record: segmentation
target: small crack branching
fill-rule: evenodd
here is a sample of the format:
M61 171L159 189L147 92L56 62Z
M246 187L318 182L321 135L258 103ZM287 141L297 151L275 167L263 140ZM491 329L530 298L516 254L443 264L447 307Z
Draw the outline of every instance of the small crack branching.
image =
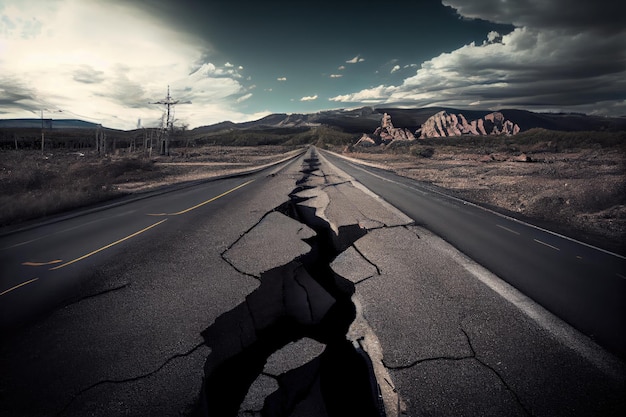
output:
M260 275L251 274L242 270L236 266L226 257L226 253L230 250L242 239L263 221L266 217L275 212L283 214L280 210L281 204L263 214L257 222L256 222L239 236L239 237L220 253L220 257L229 265L236 271L241 274L255 279L260 280ZM304 230L304 225L298 229L297 234L298 234ZM303 199L305 200L309 198Z
M239 237L224 250L221 254L222 256L231 249L243 238L262 222L267 216L276 211L276 208L272 208L274 209L268 211L261 216L258 221L253 224L252 226L242 233L241 233Z
M460 361L470 359L474 359L474 356L470 355L464 356L446 356L432 357L420 359L416 360L409 364L405 365L388 365L383 358L382 362L387 369L394 370L402 370L409 369L419 364L436 361Z
M377 276L380 276L380 274L376 275L371 275L367 277L363 278L359 280L354 283L356 285L358 285L368 280Z
M129 282L128 282L112 288L106 289L96 293L87 295L77 299L71 301L66 304L65 303L65 307L80 303L86 300L104 295L108 293L117 291L125 288L131 285L130 284Z
M518 405L524 412L527 416L533 416L532 412L525 406L517 394L495 368L488 364L478 357L468 334L461 326L460 329L465 336L470 353L469 355L459 356L442 356L419 359L407 365L387 365L383 358L382 363L387 369L394 370L402 370L409 369L417 365L424 363L436 361L453 361L474 360L493 373L505 388L512 396Z
M232 243L223 251L220 253L220 257L229 265L236 271L241 274L255 279L260 280L260 276L248 273L240 269L236 266L226 257L226 253L230 250L242 239L256 227L269 215L274 212L276 212L278 207L277 207L263 214L260 219L249 228L245 231Z
M352 246L355 250L362 258L376 269L376 271L377 275L381 276L381 271L379 267L373 262L366 257L357 247L355 244L352 244ZM358 282L361 282L365 280L366 279L371 278L369 277Z
M371 227L367 229L368 232L377 230L386 229L406 228L408 226L404 224L398 225L390 225L382 224L381 226ZM370 220L375 222L379 222L377 220L369 219ZM409 227L412 224L408 224Z
M260 276L255 275L244 271L239 268L232 263L225 255L225 253L221 253L221 258L237 272L245 276L247 276L255 279L260 281Z
M418 239L421 239L420 235L413 229L408 226L415 226L415 224L409 224L407 225L403 225L404 228L417 236Z
M192 354L202 347L206 346L204 342L201 342L185 352L176 354L170 357L155 369L147 373L133 377L122 379L108 379L99 381L77 392L56 415L57 417L63 415L69 408L73 404L75 400L85 393L102 385L109 384L121 384L138 381L149 377L159 372L160 371L171 362L179 358L186 357Z
M488 364L478 357L474 348L472 344L469 336L465 330L462 327L461 330L465 335L474 359L479 363L489 370L499 379L502 384L511 394L517 403L527 416L533 416L532 412L525 406L517 394L506 381L503 377L495 368Z

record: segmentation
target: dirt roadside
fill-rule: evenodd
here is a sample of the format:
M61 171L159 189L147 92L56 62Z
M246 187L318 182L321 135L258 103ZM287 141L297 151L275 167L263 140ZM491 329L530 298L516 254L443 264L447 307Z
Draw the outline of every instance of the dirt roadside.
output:
M0 227L12 225L117 198L125 195L148 191L161 186L234 174L277 161L297 152L300 148L280 146L240 147L216 146L207 146L181 150L173 150L170 156L149 157L140 153L131 154L124 152L102 157L93 152L73 152L62 150L43 154L37 151L0 151Z
M492 152L476 147L447 146L443 144L435 147L418 145L397 150L343 149L344 155L372 163L381 168L449 190L453 195L553 230L594 245L626 255L624 240L626 236L626 155L623 146L606 148L594 147L555 151L547 150L545 144L537 144Z

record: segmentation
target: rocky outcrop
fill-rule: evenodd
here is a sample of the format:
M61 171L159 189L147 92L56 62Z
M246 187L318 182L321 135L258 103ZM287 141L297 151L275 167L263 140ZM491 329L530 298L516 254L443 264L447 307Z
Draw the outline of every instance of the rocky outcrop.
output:
M408 141L415 140L415 137L411 131L407 129L394 127L389 114L384 113L381 124L371 135L365 134L357 141L356 145L368 146L386 144L396 140Z
M505 119L503 114L499 112L495 112L488 114L481 118L475 120L469 121L461 114L448 113L445 111L440 111L426 120L426 122L415 132L421 139L426 138L448 137L452 136L473 135L513 135L519 133L520 129L518 125L510 121Z

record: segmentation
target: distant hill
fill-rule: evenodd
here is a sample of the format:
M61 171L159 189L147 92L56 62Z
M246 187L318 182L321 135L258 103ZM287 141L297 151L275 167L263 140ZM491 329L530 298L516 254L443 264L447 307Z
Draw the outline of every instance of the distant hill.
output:
M382 117L386 113L393 118L394 125L415 132L430 118L441 111L452 114L462 114L469 120L480 119L494 112L493 110L470 110L441 107L433 107L412 109L363 107L349 110L331 110L308 114L273 114L255 121L240 123L224 122L214 125L197 128L193 131L218 131L222 129L258 129L315 126L324 125L339 129L348 133L360 133L373 131L380 126ZM610 117L592 116L576 113L537 113L525 110L511 109L503 109L498 111L503 114L504 118L519 126L520 130L524 131L534 128L563 131L626 131L626 117Z
M481 119L495 110L471 110L442 107L431 107L410 109L387 107L363 107L355 109L328 110L307 114L293 114L279 113L269 115L258 120L240 123L235 123L228 121L189 130L195 134L210 133L232 130L256 130L293 128L304 129L317 126L327 126L348 133L360 134L374 131L380 124L385 113L391 116L396 127L415 132L430 118L441 111L451 114L461 114L468 120ZM576 113L539 113L516 109L503 109L498 111L503 114L504 118L519 126L521 131L537 128L562 131L626 131L626 117L609 117L593 116ZM96 129L99 124L73 119L43 119L44 127L48 129ZM39 117L30 119L0 119L0 128L41 128L43 122Z
M33 118L28 119L0 119L0 128L41 128L43 123L43 127L47 129L93 129L98 127L98 124L75 119L49 119Z

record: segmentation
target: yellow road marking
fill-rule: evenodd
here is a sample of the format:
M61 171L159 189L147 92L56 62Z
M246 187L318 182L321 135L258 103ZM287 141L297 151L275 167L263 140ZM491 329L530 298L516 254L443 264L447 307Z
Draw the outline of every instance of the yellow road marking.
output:
M51 260L53 261L45 262L23 262L22 265L25 266L32 266L34 267L43 266L60 263L63 261L61 260Z
M0 292L0 296L2 296L8 293L21 287L36 281L39 279L38 277L25 282L24 282L6 290L1 293Z
M178 212L172 213L165 213L147 214L153 216L172 216L184 214L189 212L200 207L218 199L251 183L255 180L253 179L231 189L221 194L203 202L196 205L187 209Z
M107 249L122 242L134 237L151 229L159 225L168 220L169 219L165 219L123 238L107 245L89 253L73 260L65 263L61 265L48 269L51 270L56 270L80 261L97 253Z

